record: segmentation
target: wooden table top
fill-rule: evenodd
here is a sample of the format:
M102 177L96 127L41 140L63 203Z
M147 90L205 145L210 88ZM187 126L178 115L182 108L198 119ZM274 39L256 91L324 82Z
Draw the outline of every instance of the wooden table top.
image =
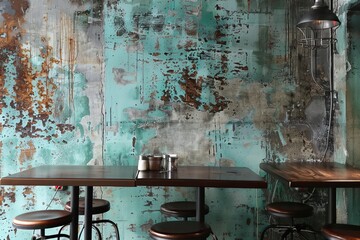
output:
M290 187L360 187L360 170L347 165L338 163L330 162L284 162L282 163L261 163L260 166L261 169L268 173L278 177L288 182Z
M208 187L231 188L266 188L267 184L265 180L249 169L244 167L215 167L193 166L179 166L177 170L172 172L150 171L139 171L136 181L136 186L174 186L197 187Z
M135 186L135 179L137 171L137 167L133 166L91 166L61 165L45 165L43 166L35 167L0 179L0 185L27 185L50 186L125 186Z
M241 167L217 167L189 166L185 167L181 166L175 171L171 172L151 171L137 171L137 166L92 166L62 165L45 165L36 167L4 177L0 179L0 185L26 185L49 186L122 186L126 187L143 186L173 186L196 187L244 188L266 188L267 184L265 180L257 174L247 168Z

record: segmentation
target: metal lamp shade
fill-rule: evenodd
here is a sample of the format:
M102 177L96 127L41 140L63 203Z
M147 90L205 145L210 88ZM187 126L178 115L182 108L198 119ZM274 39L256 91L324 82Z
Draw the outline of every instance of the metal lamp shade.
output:
M340 22L338 18L328 7L324 2L323 0L316 0L314 5L312 6L310 11L305 14L298 23L297 26L301 28L305 27L309 27L314 30L327 29L336 27L340 25Z

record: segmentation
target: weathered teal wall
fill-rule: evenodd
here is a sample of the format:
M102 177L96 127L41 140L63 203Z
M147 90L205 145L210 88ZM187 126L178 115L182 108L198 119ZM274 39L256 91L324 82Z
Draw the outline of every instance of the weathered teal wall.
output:
M180 165L244 166L258 172L260 161L311 160L322 159L326 148L328 107L326 90L317 87L309 75L309 50L297 45L299 34L295 26L299 13L311 6L311 2L276 0L201 0L185 1L121 0L91 1L69 0L64 1L48 0L15 1L5 0L0 5L0 131L1 177L34 166L45 164L137 165L138 154L178 153ZM194 189L153 187L123 188L95 188L95 195L112 201L112 210L105 215L118 223L122 239L146 239L148 226L163 219L158 208L164 201L178 199L194 200ZM267 193L261 190L223 189L206 189L206 201L211 210L206 219L220 239L256 239L268 220L263 210ZM1 186L0 191L0 239L24 239L30 232L14 230L10 223L14 216L28 210L45 208L55 194L51 187L23 187ZM327 158L342 158L343 143L331 140ZM69 191L57 193L50 208L62 208L69 197ZM325 198L319 194L312 202L318 202L319 214L323 214ZM345 121L340 121L336 129L341 140L344 136ZM111 235L110 229L103 229L107 235Z
M346 163L355 167L360 167L359 154L359 149L358 147L360 139L359 131L360 129L359 114L360 102L358 96L360 70L356 67L360 64L359 57L359 47L360 31L359 27L360 21L360 7L358 1L349 1L342 4L341 11L340 11L344 25L346 26L341 34L347 34L346 41L341 42L340 55L344 60L340 61L339 66L340 71L346 71L346 86L342 89L346 94L346 138L347 154ZM338 220L355 224L359 223L360 215L360 208L358 204L358 200L360 195L360 189L356 188L354 189L344 189L338 193L345 204L342 207L343 218ZM345 65L346 69L341 68Z

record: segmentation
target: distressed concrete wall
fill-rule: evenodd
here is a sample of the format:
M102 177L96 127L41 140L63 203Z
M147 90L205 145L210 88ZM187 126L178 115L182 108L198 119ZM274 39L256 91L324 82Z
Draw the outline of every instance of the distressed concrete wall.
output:
M359 81L360 72L356 67L360 62L359 56L360 52L359 49L360 31L359 27L360 21L360 9L359 5L350 7L347 17L349 37L348 60L349 70L348 68L347 99L348 104L347 107L347 133L349 156L346 162L353 166L360 167L360 161L358 160L359 152L358 148L360 137L359 131L360 127L360 118L359 113L360 103L357 97L357 93L360 88ZM358 220L360 215L360 208L357 203L359 198L360 193L359 189L349 189L347 192L347 209L349 213L348 221L355 224Z
M340 33L347 35L346 41L341 42L339 54L341 57L338 66L339 74L345 72L346 83L345 87L342 89L346 94L346 112L344 109L344 114L346 118L346 153L347 155L345 161L348 164L355 167L360 167L360 162L358 158L359 151L357 147L360 139L359 136L359 111L360 103L357 94L359 87L359 71L356 66L359 64L359 44L358 44L360 37L359 30L360 12L359 1L341 2L340 12L344 25L344 31ZM360 189L343 189L338 192L339 199L343 200L344 204L339 211L342 215L339 221L355 224L359 221L360 213L360 209L357 203L359 198L360 193ZM343 66L347 66L344 70Z
M45 164L101 164L103 152L103 108L104 104L103 91L104 74L103 67L103 23L100 19L102 14L103 3L82 3L82 1L2 1L0 5L1 12L0 21L0 52L1 120L0 124L1 144L1 176L34 166ZM11 225L12 218L19 213L33 209L44 209L54 194L52 188L38 188L26 187L2 187L0 201L1 216L0 239L26 239L31 233L27 231L15 232ZM68 193L64 192L56 196L52 208L61 207L68 198Z
M178 153L181 165L246 166L258 173L260 161L344 159L345 120L337 121L333 134L327 140L329 108L328 93L329 73L320 60L316 66L316 82L311 78L309 61L311 50L298 44L302 36L295 26L299 15L311 5L313 1L216 0L172 1L133 0L79 1L74 0L60 1L50 0L12 1L1 1L0 12L0 89L0 133L1 175L7 175L20 170L43 164L59 164L136 165L138 154L157 153ZM112 202L112 210L105 215L118 223L122 239L146 239L148 226L163 219L158 209L164 201L178 199L194 200L194 189L180 188L109 188L103 187L95 190L97 197L104 197ZM212 210L206 219L220 239L256 239L268 220L262 209L268 194L260 190L220 189L206 189L206 201ZM0 239L23 239L30 234L25 231L14 231L10 223L13 216L28 210L45 208L53 197L53 189L45 187L20 187L2 186L0 198ZM311 202L316 205L320 216L324 215L326 193L319 191ZM62 208L70 193L65 191L56 195L51 208ZM338 64L336 86L343 84L345 66ZM342 119L345 103L344 92L340 90L339 119ZM327 50L319 50L318 56L327 56ZM299 197L297 193L288 192L288 198ZM346 36L341 34L340 45L346 42ZM104 228L105 235L111 235L111 229Z

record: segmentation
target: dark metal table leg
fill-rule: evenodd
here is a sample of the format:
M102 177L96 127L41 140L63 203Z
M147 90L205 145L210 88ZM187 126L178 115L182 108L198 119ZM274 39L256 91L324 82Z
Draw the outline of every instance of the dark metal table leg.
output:
M328 223L336 223L336 188L329 188L328 199L329 197L328 208Z
M72 186L71 191L71 209L73 216L70 226L70 239L73 240L77 240L78 236L78 215L79 197L79 186Z
M196 210L196 220L200 222L204 222L205 214L204 208L205 204L205 188L203 187L198 187L197 189L197 193Z
M84 239L93 239L91 238L92 222L92 209L93 191L93 187L91 186L87 186L85 192L85 204L84 223Z

